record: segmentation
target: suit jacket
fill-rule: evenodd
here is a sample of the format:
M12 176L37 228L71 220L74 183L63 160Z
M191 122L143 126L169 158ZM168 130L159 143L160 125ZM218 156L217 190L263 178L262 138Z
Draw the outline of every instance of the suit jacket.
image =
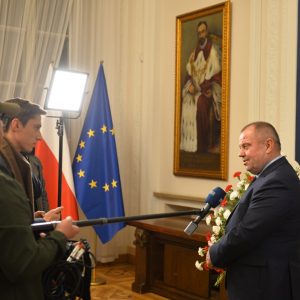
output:
M300 300L300 182L295 172L284 156L266 168L247 190L227 222L225 235L214 245L210 249L210 256L214 266L227 269L226 275L228 295L230 300Z
M31 167L32 175L31 173L32 179L34 195L35 209L35 210L48 211L49 209L49 203L45 185L45 180L43 176L43 168L41 162L38 157L32 154L27 154L29 155L26 155Z

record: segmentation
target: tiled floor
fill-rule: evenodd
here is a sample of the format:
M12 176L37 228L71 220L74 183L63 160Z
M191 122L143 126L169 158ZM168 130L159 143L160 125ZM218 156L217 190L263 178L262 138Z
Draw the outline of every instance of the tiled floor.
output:
M122 299L137 300L143 299L156 300L168 299L152 293L139 294L132 291L131 286L134 280L134 265L121 263L114 263L112 264L106 264L97 266L96 271L93 277L92 281L91 290L91 294L92 300L103 300L107 299L112 300L120 300ZM103 284L96 284L103 280L107 283ZM96 283L94 286L93 282Z

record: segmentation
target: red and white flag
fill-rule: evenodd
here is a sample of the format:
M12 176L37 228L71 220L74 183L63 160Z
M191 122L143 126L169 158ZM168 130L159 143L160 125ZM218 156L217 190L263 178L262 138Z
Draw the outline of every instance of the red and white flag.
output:
M56 118L42 117L42 126L41 131L43 138L36 146L35 153L42 162L43 170L43 174L45 181L49 204L50 209L56 208L58 205L58 168L59 146L59 139L56 128ZM64 208L62 212L62 219L70 215L74 220L78 220L78 216L77 201L75 196L70 154L69 147L65 132L63 133L63 150L62 177L61 204Z

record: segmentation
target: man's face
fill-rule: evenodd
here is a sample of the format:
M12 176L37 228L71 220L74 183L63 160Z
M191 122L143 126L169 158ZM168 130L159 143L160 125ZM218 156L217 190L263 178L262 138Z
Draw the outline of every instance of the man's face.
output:
M206 25L205 24L201 24L198 28L197 31L198 29L198 37L200 44L203 44L205 41L207 37L208 32L207 31Z
M254 126L250 126L243 131L240 135L239 142L239 149L240 147L239 155L242 159L246 170L250 172L255 175L260 173L268 161L267 151L267 147L264 139L255 132Z
M33 117L24 125L18 120L17 128L15 132L15 143L14 143L16 147L18 152L31 152L36 145L37 141L41 140L41 134L40 130L41 126L41 115L37 115Z

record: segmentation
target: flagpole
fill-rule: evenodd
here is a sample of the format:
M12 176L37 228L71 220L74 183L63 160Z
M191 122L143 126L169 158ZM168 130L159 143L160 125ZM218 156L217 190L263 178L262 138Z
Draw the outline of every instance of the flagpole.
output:
M95 265L92 271L92 276L90 285L93 286L101 285L106 284L106 280L102 278L96 278L96 268L97 262L95 258ZM93 232L94 234L94 250L95 256L96 258L97 241L97 236L95 232Z

